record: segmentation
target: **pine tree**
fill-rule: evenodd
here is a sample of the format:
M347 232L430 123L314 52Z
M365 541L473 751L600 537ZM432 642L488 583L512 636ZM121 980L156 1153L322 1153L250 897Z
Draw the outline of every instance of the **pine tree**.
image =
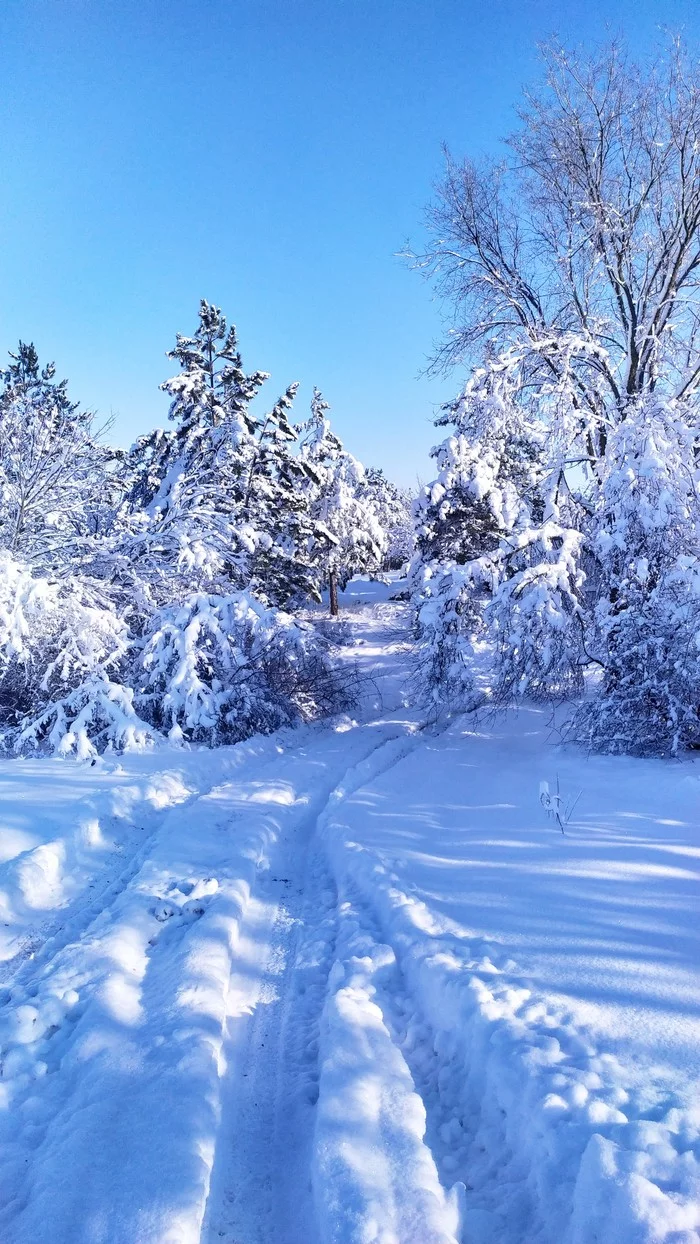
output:
M373 512L380 529L385 534L381 570L399 570L409 562L413 552L415 542L412 499L408 491L400 488L388 479L381 468L370 467L365 470L365 479L362 492Z
M112 453L99 444L94 428L94 415L69 399L66 380L57 382L53 363L41 369L34 345L20 342L17 353L10 354L11 364L0 373L0 546L38 564L53 564L61 556L77 555L79 542L86 541L100 530L107 498L107 469Z
M291 452L299 438L299 429L288 419L298 386L293 383L255 429L255 447L250 464L242 510L242 517L258 535L255 553L251 561L251 586L276 603L298 602L316 593L311 551L313 543L314 522L309 512L307 486L308 474L304 463Z
M602 670L600 693L580 706L572 726L573 735L599 751L673 754L700 741L700 474L697 457L698 413L696 403L667 401L654 397L630 405L626 419L610 436L589 536L596 563L597 598L595 610L596 649Z
M424 565L450 562L461 566L483 555L492 553L500 540L525 519L536 521L542 513L542 502L539 490L543 476L542 453L542 434L530 412L517 401L519 378L517 366L508 366L498 359L474 370L459 397L443 406L435 426L452 428L450 435L430 452L438 467L438 477L421 491L416 506L416 541L418 561Z
M331 616L338 615L338 586L343 587L352 575L361 571L379 568L385 543L385 536L380 527L365 486L365 471L361 464L344 449L341 441L333 431L325 414L330 408L319 390L315 387L311 405L311 416L302 429L301 459L309 481L309 511L315 526L314 560L322 580L328 584Z
M234 326L229 327L219 309L202 300L198 327L193 337L179 336L170 357L180 363L181 371L161 386L171 397L170 418L176 425L173 431L157 431L135 443L127 464L130 475L128 509L146 555L182 579L184 585L242 589L250 586L271 601L282 604L312 589L313 578L305 559L311 529L305 514L304 471L290 452L299 434L288 418L297 385L291 386L266 416L257 415L250 407L269 374L244 371Z

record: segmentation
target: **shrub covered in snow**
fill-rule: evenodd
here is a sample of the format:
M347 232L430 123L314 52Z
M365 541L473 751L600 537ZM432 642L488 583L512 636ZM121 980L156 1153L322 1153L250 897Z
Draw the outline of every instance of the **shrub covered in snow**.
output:
M225 596L196 594L179 606L165 606L146 619L118 613L114 602L100 595L101 587L78 579L39 579L5 553L0 556L0 710L4 747L20 751L49 750L83 758L105 749L138 749L165 737L215 745L336 711L352 702L351 684L335 675L328 644L310 624L299 622L242 591Z
M64 578L36 578L29 567L17 562L6 552L0 554L0 714L5 745L20 750L47 748L63 754L73 752L82 758L109 745L120 748L144 745L153 733L134 711L132 690L121 683L130 662L131 640L128 624L100 592L100 586L75 577Z
M424 588L416 619L416 655L414 665L414 692L420 701L454 712L470 710L483 700L483 694L477 687L475 676L475 643L484 634L483 601L495 569L486 559L472 561L465 565L449 564L441 569L435 568L434 576L424 582Z
M694 410L682 404L648 400L631 408L624 423L611 434L591 532L598 573L595 618L604 659L600 694L583 704L572 725L573 734L595 749L614 752L675 754L683 747L700 741L700 475L696 461L697 426Z
M499 702L506 702L514 696L526 696L537 699L553 699L582 691L584 662L582 649L583 621L581 594L584 578L579 559L581 536L575 531L550 522L520 532L502 545L496 558L497 584L486 610L496 653L494 695Z
M138 684L138 705L144 716L173 740L185 739L212 744L228 743L330 712L350 702L349 693L334 672L326 645L312 626L295 620L290 615L263 605L251 593L239 592L225 597L200 594L189 599L183 606L165 608L156 616L139 654L135 680Z

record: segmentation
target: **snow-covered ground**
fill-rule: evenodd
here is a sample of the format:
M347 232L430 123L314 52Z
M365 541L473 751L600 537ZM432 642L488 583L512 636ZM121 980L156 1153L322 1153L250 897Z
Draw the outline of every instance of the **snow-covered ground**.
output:
M425 726L402 702L409 651L403 609L382 584L352 583L342 601L350 638L342 658L360 673L365 705L354 717L252 741L219 752L170 750L83 766L70 761L11 761L0 765L0 1042L0 1241L4 1244L653 1244L696 1244L700 1236L700 764L592 758L558 745L548 712L526 708L508 718ZM572 809L562 831L540 802L542 781Z

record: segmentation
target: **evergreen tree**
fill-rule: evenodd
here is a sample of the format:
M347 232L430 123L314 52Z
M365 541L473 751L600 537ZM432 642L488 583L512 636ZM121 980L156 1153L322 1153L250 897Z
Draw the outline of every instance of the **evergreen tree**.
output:
M311 532L301 480L304 471L290 452L298 433L288 416L297 386L291 386L266 416L257 415L250 406L268 376L263 372L244 373L234 326L229 327L219 309L202 300L198 328L192 338L179 336L170 357L180 362L181 371L161 386L171 397L170 418L176 425L173 431L158 431L137 441L127 463L130 474L128 509L134 534L139 538L146 555L191 586L220 586L223 591L250 586L274 603L284 603L312 589L313 577L305 559Z
M10 355L10 364L0 374L0 545L11 552L40 564L54 564L63 550L64 556L78 555L78 545L100 531L107 499L107 468L114 455L99 443L94 430L94 415L69 399L66 381L56 381L54 364L41 368L34 345L20 342L17 353Z
M475 369L461 394L442 408L435 426L452 428L450 435L430 452L438 467L438 477L421 491L416 506L416 542L418 563L429 566L433 562L463 565L496 548L501 537L513 531L523 521L536 521L542 514L541 486L543 477L542 434L530 412L518 402L519 370L496 361Z
M235 425L237 421L250 432L254 431L256 422L249 410L250 404L269 376L267 372L257 371L248 376L244 371L235 326L227 327L227 322L220 309L202 299L199 311L199 322L193 338L177 334L175 347L167 356L180 364L180 373L162 384L161 388L171 396L170 419L176 422L181 432L192 427L214 427L225 422Z
M331 615L338 614L338 586L343 587L353 574L380 567L386 538L380 527L365 485L365 471L361 464L344 449L341 441L332 430L325 413L330 408L319 390L315 387L311 405L311 416L302 429L301 459L309 481L309 511L315 526L314 558L320 578L328 584Z
M677 754L683 747L700 743L700 474L697 457L698 410L695 403L667 401L654 397L630 405L626 419L610 436L595 510L590 526L590 540L597 562L595 637L602 673L599 695L583 703L574 720L571 733L588 745L609 752Z
M389 480L381 468L371 467L366 469L362 492L374 514L380 529L384 534L384 545L381 570L398 570L409 562L414 548L414 529L411 497L407 490L403 490Z

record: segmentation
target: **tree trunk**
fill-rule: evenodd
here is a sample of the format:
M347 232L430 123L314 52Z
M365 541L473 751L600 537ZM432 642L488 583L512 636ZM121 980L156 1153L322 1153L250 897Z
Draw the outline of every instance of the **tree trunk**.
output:
M339 613L338 596L337 575L335 570L329 570L329 583L330 613L332 617L337 617Z

